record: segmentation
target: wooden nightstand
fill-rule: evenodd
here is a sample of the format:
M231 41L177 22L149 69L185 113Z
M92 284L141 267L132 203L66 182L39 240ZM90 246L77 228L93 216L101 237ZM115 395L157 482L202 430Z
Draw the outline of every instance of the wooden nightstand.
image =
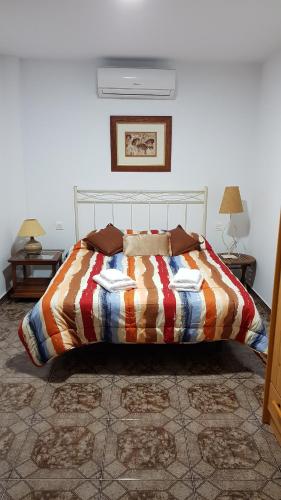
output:
M246 285L246 272L248 267L250 266L254 267L256 264L256 259L252 256L246 254L242 254L234 253L237 257L236 259L230 259L224 258L223 259L222 254L218 254L220 258L227 267L232 270L239 269L241 270L241 281L243 285Z
M11 292L11 298L39 298L43 295L51 280L54 276L58 268L62 263L63 250L43 250L39 255L28 255L23 251L19 251L12 257L9 260L12 266L12 272L13 288ZM33 266L46 267L51 267L51 273L49 277L38 277L30 276L30 272ZM22 265L23 271L23 276L20 278L17 274L17 267Z

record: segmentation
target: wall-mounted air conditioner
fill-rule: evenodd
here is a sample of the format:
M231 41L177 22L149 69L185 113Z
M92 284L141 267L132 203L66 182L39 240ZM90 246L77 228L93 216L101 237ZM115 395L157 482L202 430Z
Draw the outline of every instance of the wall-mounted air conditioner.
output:
M99 68L97 73L98 93L99 97L106 98L120 98L143 99L175 99L175 87L176 79L175 70L128 68Z

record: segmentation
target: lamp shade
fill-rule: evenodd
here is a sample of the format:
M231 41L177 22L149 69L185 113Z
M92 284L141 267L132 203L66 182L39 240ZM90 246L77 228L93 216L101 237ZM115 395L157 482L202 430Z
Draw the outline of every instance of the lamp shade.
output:
M26 219L22 224L20 229L18 233L18 236L23 237L40 236L45 234L45 231L37 220L38 219Z
M220 208L219 213L226 214L240 213L243 212L243 207L240 194L239 187L237 186L226 186L225 189Z

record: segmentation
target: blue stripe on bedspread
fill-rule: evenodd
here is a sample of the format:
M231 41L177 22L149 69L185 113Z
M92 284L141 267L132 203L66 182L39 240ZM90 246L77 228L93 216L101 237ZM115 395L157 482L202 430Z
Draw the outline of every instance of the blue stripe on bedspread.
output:
M179 292L179 296L181 301L182 307L182 312L183 334L180 342L188 342L197 341L198 333L197 329L201 319L202 302L200 294L196 292L189 292ZM169 264L174 275L176 274L180 267L186 267L186 263L183 261L181 256L175 256L170 258Z
M45 340L46 340L43 330L42 326L40 310L41 303L37 302L29 313L28 319L29 325L32 331L35 338L36 338L36 342L41 359L43 363L47 362L49 358L49 354Z
M103 327L103 340L107 342L119 343L118 334L118 330L120 314L120 293L109 292L104 289L101 289L100 296L102 311L102 317L104 318ZM110 258L107 263L107 268L111 269L118 269L122 272L122 265L123 253L119 253Z

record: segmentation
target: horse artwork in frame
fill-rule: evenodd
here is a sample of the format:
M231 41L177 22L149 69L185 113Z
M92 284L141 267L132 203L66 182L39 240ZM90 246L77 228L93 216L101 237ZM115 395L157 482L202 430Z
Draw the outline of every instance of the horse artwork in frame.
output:
M110 116L110 123L111 145L111 171L116 172L171 172L171 153L172 131L172 116Z

